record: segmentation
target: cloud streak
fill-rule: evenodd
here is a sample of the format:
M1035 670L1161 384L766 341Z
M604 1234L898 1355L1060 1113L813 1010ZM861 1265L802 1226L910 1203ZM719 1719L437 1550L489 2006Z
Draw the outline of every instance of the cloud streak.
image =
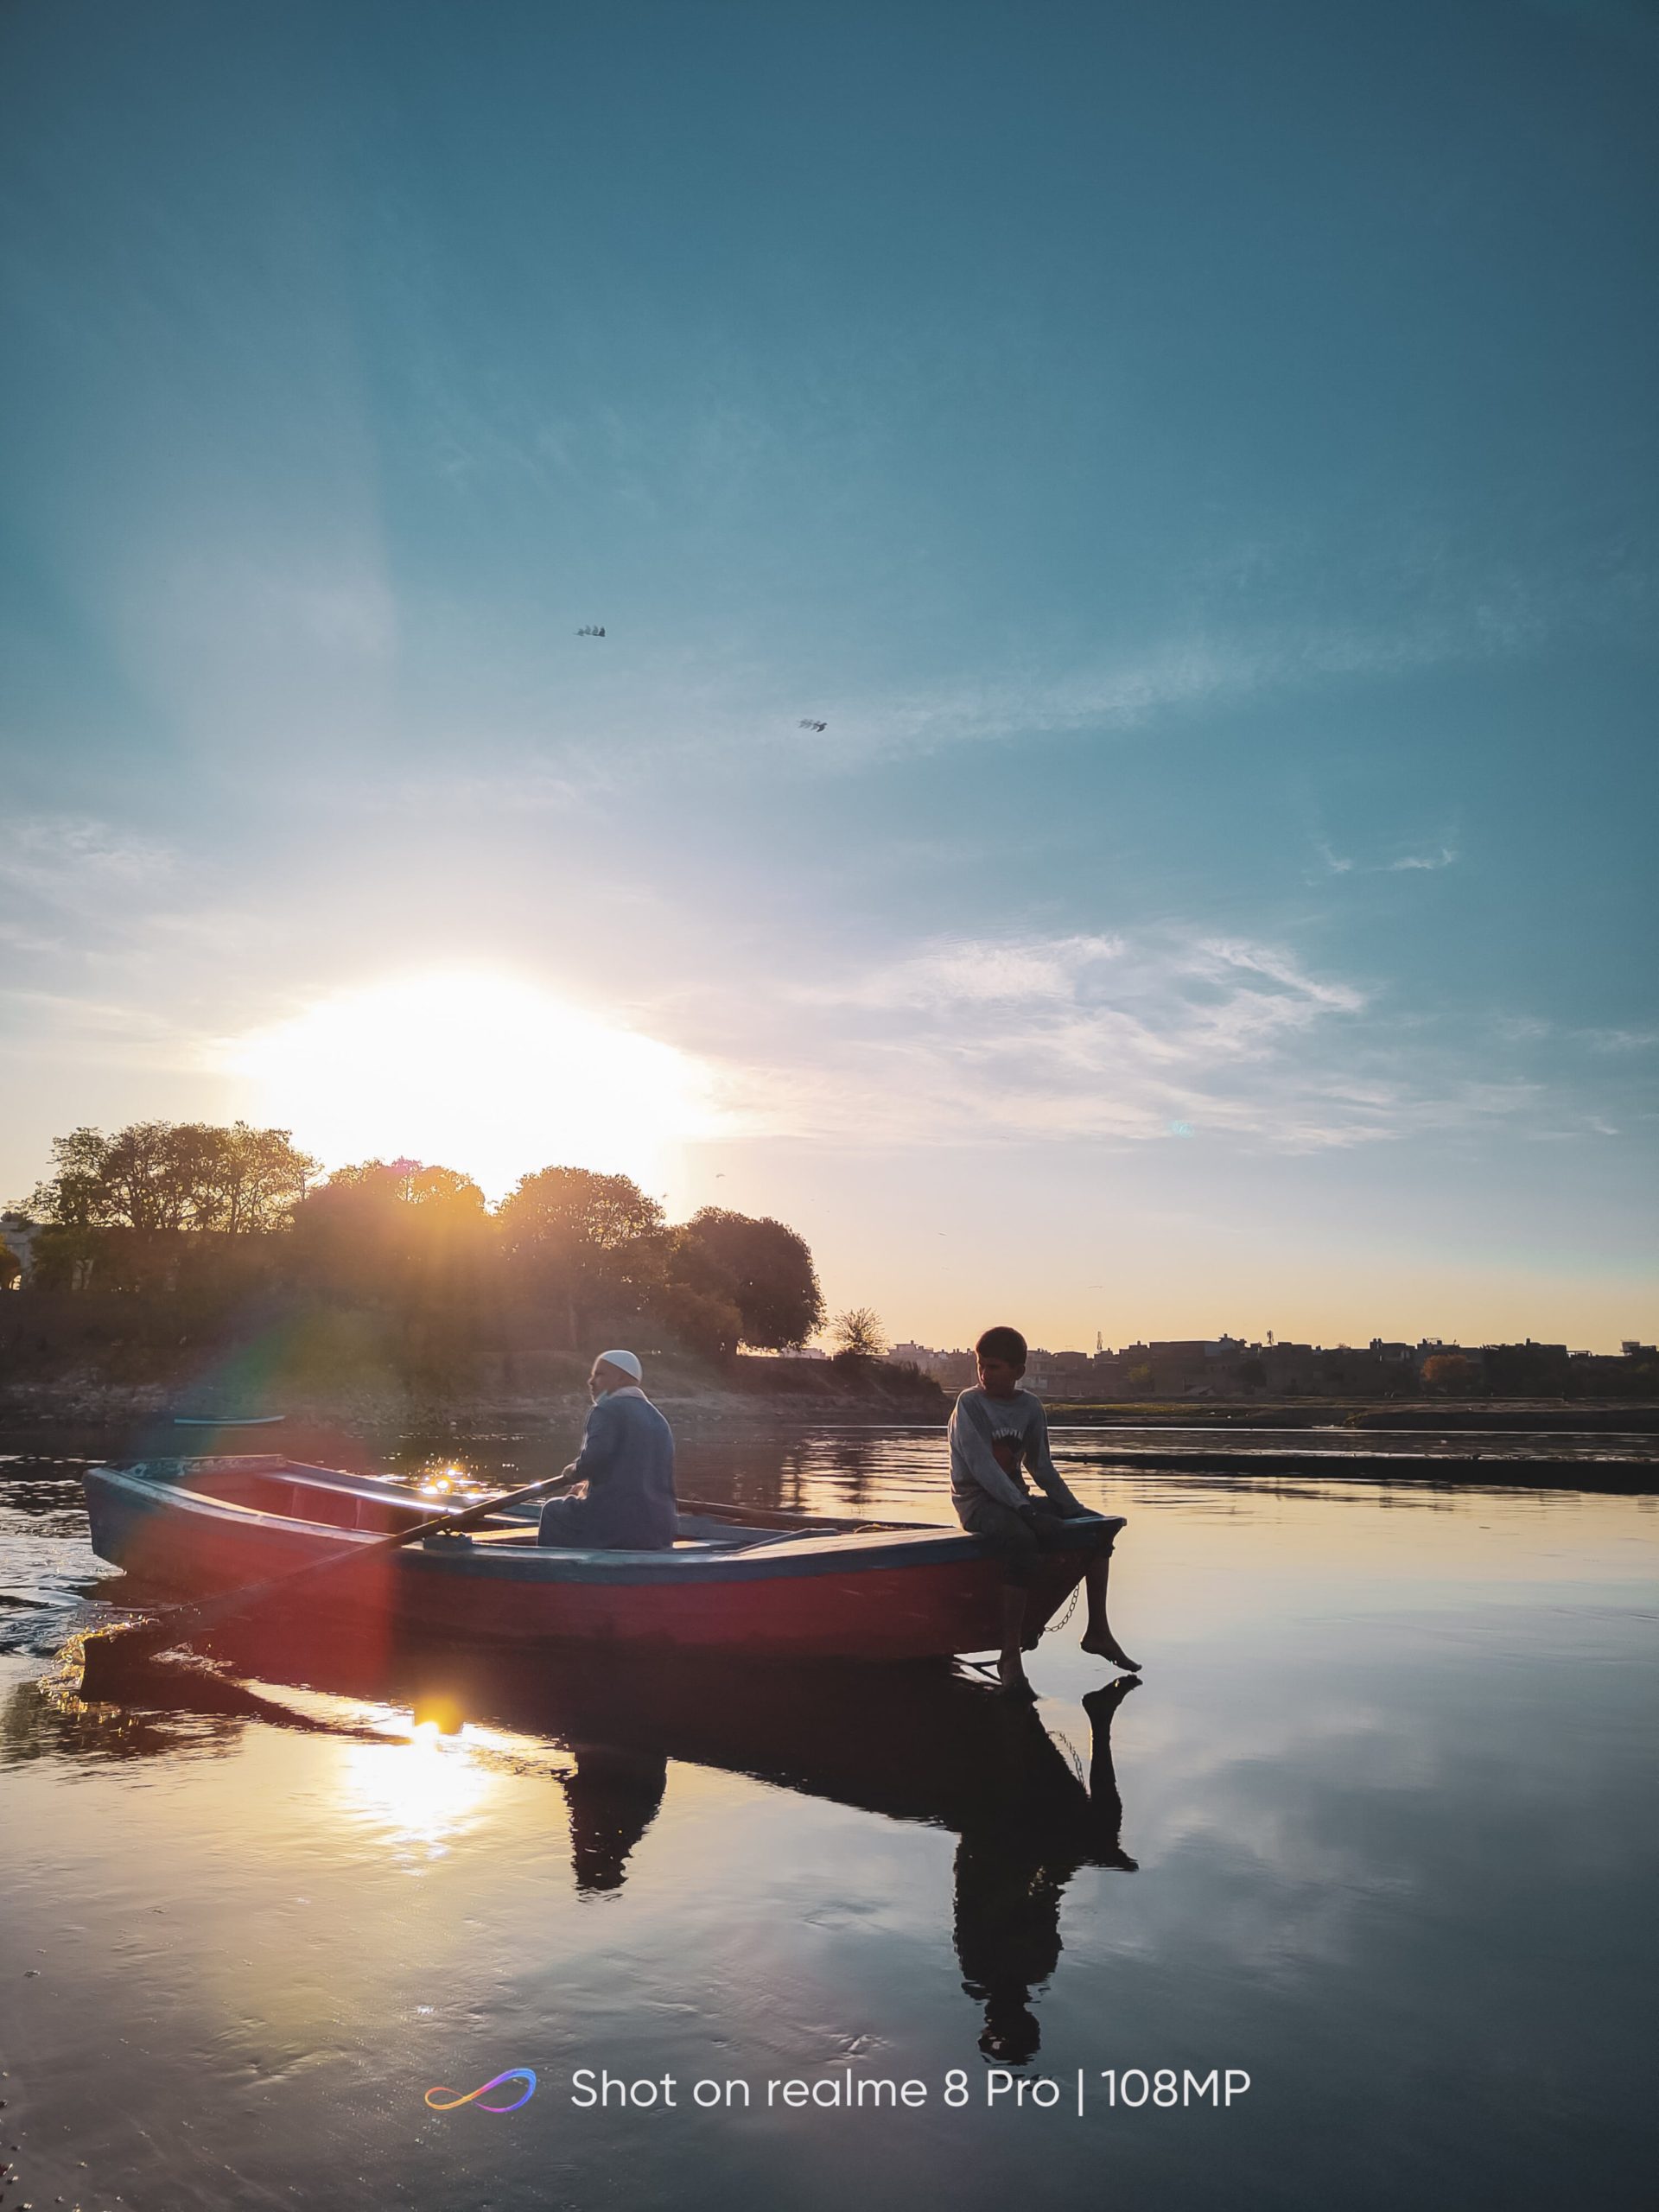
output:
M152 887L168 876L174 866L173 855L161 845L88 817L59 815L24 817L0 833L0 883L56 905L77 906L89 895L105 896L114 887Z
M1168 1140L1174 1127L1275 1152L1309 1152L1374 1143L1514 1116L1536 1096L1530 1082L1474 1080L1452 1070L1440 1084L1407 1078L1368 993L1352 982L1315 974L1284 948L1231 937L1164 932L1137 938L1077 937L943 939L847 976L797 986L767 1007L770 1050L730 1063L726 1103L754 1134L886 1147L1008 1140L1134 1143Z
M1393 873L1417 871L1437 871L1453 865L1460 856L1457 850L1448 846L1442 846L1437 852L1423 855L1407 855L1387 863L1383 872Z
M1362 862L1350 855L1338 854L1326 840L1319 840L1315 849L1325 870L1334 875L1436 872L1454 866L1461 857L1460 851L1448 837L1427 850L1404 854L1388 861Z

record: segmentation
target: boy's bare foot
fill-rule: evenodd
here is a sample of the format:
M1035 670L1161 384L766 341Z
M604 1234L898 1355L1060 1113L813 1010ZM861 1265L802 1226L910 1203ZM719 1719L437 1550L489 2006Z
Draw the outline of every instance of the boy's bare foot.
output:
M1036 1694L1018 1661L1003 1659L998 1662L997 1671L1001 1692L1011 1698L1028 1702L1035 1700Z
M1139 1663L1129 1657L1109 1631L1091 1631L1085 1632L1081 1640L1081 1649L1127 1670L1139 1673Z

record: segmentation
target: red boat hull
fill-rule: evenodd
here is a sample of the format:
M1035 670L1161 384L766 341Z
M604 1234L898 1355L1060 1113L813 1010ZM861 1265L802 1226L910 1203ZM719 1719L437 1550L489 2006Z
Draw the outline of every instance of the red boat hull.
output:
M695 1545L659 1554L548 1551L522 1541L444 1541L377 1553L302 1586L307 1612L346 1611L465 1639L810 1659L904 1660L994 1649L999 1642L1001 1585L997 1564L977 1539L945 1528L793 1535L739 1550ZM304 1498L305 1519L151 1477L143 1469L91 1471L86 1484L96 1550L149 1587L194 1596L235 1589L328 1558L366 1550L386 1525L384 1503L348 1490ZM1042 1555L1031 1593L1031 1625L1047 1620L1076 1586L1090 1559L1109 1552L1121 1521L1095 1518L1067 1524L1058 1548Z

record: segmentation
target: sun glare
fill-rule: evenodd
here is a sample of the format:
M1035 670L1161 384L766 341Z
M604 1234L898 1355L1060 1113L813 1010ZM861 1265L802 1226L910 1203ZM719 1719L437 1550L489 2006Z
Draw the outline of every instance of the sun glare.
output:
M407 1741L384 1745L342 1745L340 1769L341 1810L377 1835L385 1847L423 1856L442 1855L456 1834L472 1823L483 1802L499 1787L499 1777L480 1766L463 1741L445 1742L436 1722L418 1723Z
M288 1021L238 1041L226 1055L226 1070L245 1087L248 1118L291 1129L296 1141L332 1166L371 1157L407 1157L467 1172L495 1199L525 1172L556 1164L629 1174L654 1193L678 1174L680 1147L715 1129L706 1071L678 1049L603 1021L524 982L489 974L449 973L398 980L328 998Z

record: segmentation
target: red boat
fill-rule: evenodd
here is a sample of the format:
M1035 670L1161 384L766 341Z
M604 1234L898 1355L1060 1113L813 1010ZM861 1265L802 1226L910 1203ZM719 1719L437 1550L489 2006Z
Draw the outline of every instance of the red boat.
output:
M981 1540L954 1529L763 1511L685 1502L671 1550L609 1551L542 1548L524 1519L495 1515L464 1532L442 1533L301 1586L295 1605L370 1615L466 1639L810 1659L906 1660L996 1649L1001 1589L997 1565ZM435 1507L398 1484L268 1456L173 1459L92 1469L84 1479L94 1550L148 1587L194 1597L226 1592L358 1549L434 1516ZM1042 1554L1030 1596L1027 1631L1035 1632L1070 1596L1091 1560L1109 1554L1123 1520L1090 1515L1063 1523L1054 1548Z

